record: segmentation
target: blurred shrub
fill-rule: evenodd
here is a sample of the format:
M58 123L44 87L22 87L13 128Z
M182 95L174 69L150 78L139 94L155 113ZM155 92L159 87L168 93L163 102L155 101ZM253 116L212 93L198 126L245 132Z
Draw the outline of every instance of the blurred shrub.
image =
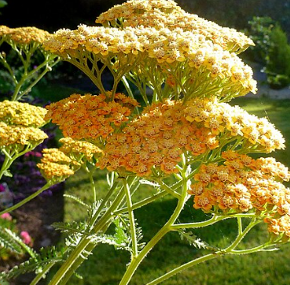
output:
M270 36L270 45L266 59L266 70L269 85L273 88L279 89L284 87L290 84L290 46L288 43L287 35L277 23L272 30Z
M265 66L266 64L266 60L270 46L271 46L271 32L275 25L275 22L269 17L253 17L253 18L249 23L250 27L251 27L250 31L246 31L253 41L254 41L255 45L254 47L249 47L247 54L253 61L261 63Z
M264 67L264 70L267 75L267 82L271 88L276 89L284 88L290 84L290 46L288 43L287 35L286 33L277 22L273 21L270 17L255 17L249 22L251 29L248 33L251 38L255 42L256 46L249 49L248 55L252 61L261 63Z

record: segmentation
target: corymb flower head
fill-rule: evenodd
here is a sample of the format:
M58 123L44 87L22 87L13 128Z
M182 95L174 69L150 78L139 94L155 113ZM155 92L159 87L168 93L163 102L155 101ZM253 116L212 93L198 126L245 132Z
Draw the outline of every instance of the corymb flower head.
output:
M151 27L157 29L167 28L171 30L177 29L181 29L184 31L189 31L194 34L203 35L209 40L221 46L226 50L236 52L240 52L244 50L249 46L253 44L252 40L234 29L225 28L197 16L193 14L187 13L178 6L174 1L162 0L132 0L116 6L103 13L97 18L96 23L100 23L105 26L109 26L121 28L132 27Z
M46 133L39 129L39 128L14 125L9 125L4 122L0 122L0 148L5 147L20 148L19 150L23 149L24 146L34 146L34 147L41 143L44 139L48 138L47 137Z
M72 175L78 170L81 165L76 161L71 159L64 153L58 149L54 148L50 148L52 149L44 149L43 152L43 158L41 159L41 163L36 164L47 181L51 181L58 182L56 181L61 181Z
M17 44L24 45L34 43L41 44L50 37L50 33L41 29L39 29L35 27L27 27L11 28L4 26L0 26L0 37L7 41L11 41Z
M254 148L267 153L274 151L276 149L284 149L285 140L279 130L265 118L259 118L255 115L251 115L241 108L237 106L231 106L226 103L219 103L215 97L208 99L198 99L190 100L186 105L184 112L185 119L190 122L195 123L202 124L214 134L224 136L225 138L236 137L241 137L247 142L243 147L249 149Z
M102 150L93 144L85 141L75 140L69 137L65 137L67 138L62 138L59 140L62 144L61 148L60 146L60 151L64 152L65 154L79 162L85 157L88 161L93 161L93 158L97 159L101 156L102 156L103 152Z
M133 108L138 105L137 101L119 93L115 94L114 99L110 97L110 92L108 92L107 96L102 94L98 95L85 94L87 95L74 94L67 98L55 103L53 103L46 107L48 111L46 119L52 119L52 122L57 124L63 132L64 136L78 140L99 141L99 139L106 139L115 129L120 127L125 122L128 120Z
M6 100L0 103L0 121L4 122L10 125L19 125L29 127L39 127L43 126L46 122L44 118L47 112L48 111L44 108L32 105L27 103L23 103L15 101L10 101Z
M258 217L263 218L269 225L269 231L276 234L286 232L289 237L289 231L285 229L285 221L288 221L287 227L289 228L290 202L290 189L285 187L281 182L290 180L290 174L287 167L277 161L273 158L264 158L254 159L246 155L237 153L232 151L227 151L222 153L223 160L225 161L221 164L214 163L201 166L198 172L194 177L194 181L188 193L194 196L194 208L208 212L215 207L225 212L231 211L242 212L254 211ZM280 223L284 227L276 228L273 226Z
M142 114L126 125L121 132L112 135L108 140L104 150L104 155L97 165L101 168L106 168L110 171L121 171L123 170L135 173L139 176L151 176L153 167L157 171L167 175L178 172L177 165L181 160L181 154L188 150L194 157L203 154L206 150L216 148L218 145L214 135L207 129L202 126L193 125L184 119L183 111L184 107L181 101L172 101L168 100L162 103L156 103L144 109Z
M77 66L81 63L86 73L92 76L97 76L83 61L84 55L95 67L98 61L112 70L119 76L126 74L131 71L134 79L138 78L149 81L148 83L157 88L165 82L169 76L173 78L178 87L186 91L185 97L203 96L207 86L219 86L217 93L221 97L226 96L230 98L244 95L250 92L256 93L256 82L252 77L252 71L250 67L244 64L236 54L223 50L221 46L213 43L204 36L179 29L171 30L166 27L161 29L138 27L134 28L128 27L123 29L99 27L89 27L82 25L76 30L58 30L44 45L45 49L57 54ZM151 75L156 73L157 82L151 80ZM204 81L204 84L196 85L196 81ZM223 86L219 83L223 79ZM182 64L182 68L176 68Z

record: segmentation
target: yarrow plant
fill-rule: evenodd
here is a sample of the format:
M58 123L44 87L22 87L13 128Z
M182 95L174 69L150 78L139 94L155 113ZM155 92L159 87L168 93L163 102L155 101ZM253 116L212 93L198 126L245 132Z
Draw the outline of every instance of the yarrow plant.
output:
M56 263L60 266L49 282L50 285L66 284L74 272L88 257L99 243L105 243L128 250L132 256L119 285L129 284L134 273L154 246L169 232L176 232L196 246L210 250L208 254L192 260L162 275L148 284L158 284L178 273L199 263L226 255L246 254L274 249L281 244L288 242L290 237L290 190L282 184L290 178L288 168L270 157L257 159L257 153L269 153L285 147L282 134L266 119L251 115L239 107L228 105L231 99L256 91L256 85L251 68L237 56L254 42L234 29L224 28L184 11L172 0L131 0L121 5L117 5L99 16L96 21L100 26L80 25L76 30L62 29L56 32L42 44L45 52L73 64L85 73L100 90L100 94L74 94L58 102L49 105L41 112L44 122L50 121L58 125L63 134L60 148L46 149L38 166L49 186L64 180L82 168L89 174L94 202L91 206L76 197L70 196L88 211L88 219L81 223L59 223L54 226L68 235L65 248L45 256L39 254L20 267L0 275L4 279L9 279L26 270L35 270L36 276L31 284L37 284ZM177 200L177 204L169 219L147 243L143 243L141 230L133 212L168 195ZM203 228L227 219L235 219L237 223L237 236L226 248L217 248L191 235L187 230ZM268 241L251 248L238 248L251 229L261 223L267 224L269 233ZM34 121L32 116L10 115L6 111L2 124L13 129L10 134L17 134L20 122L23 129L42 126L42 119ZM180 215L186 203L192 203L193 211L200 209L209 215L209 219L198 222L181 222ZM12 157L11 149L24 148L33 139L19 139L17 135L5 138L1 137L3 152ZM106 170L108 174L108 188L104 199L99 200L93 174L96 169ZM139 202L131 198L144 182L157 191ZM105 90L102 76L105 70L110 72L114 80L111 90ZM125 85L126 95L117 91L120 84ZM8 212L22 205L17 204L1 212ZM109 228L116 231L116 235L106 233ZM8 171L8 163L1 172ZM11 108L8 102L4 102L6 108Z

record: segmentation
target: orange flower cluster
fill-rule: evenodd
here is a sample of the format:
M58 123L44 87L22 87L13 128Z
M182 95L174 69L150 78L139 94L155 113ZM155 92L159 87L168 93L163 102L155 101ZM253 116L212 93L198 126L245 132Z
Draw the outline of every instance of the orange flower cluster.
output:
M41 159L41 163L38 163L37 165L45 179L49 181L53 180L54 182L59 181L61 181L74 174L76 170L80 167L80 164L76 161L71 159L64 153L58 149L56 148L52 148L50 149L44 149L43 152L43 158Z
M124 170L135 173L139 176L149 176L152 172L152 166L166 174L177 173L176 165L180 162L182 153L188 151L195 155L199 155L210 149L216 148L218 145L214 135L212 135L209 129L192 124L185 120L183 114L183 106L181 101L172 101L168 100L163 103L156 103L144 109L141 115L131 122L119 133L113 134L108 140L104 150L104 155L97 164L101 169L106 168L110 171L120 171Z
M186 119L190 122L202 123L206 127L210 129L213 134L217 135L224 132L229 137L241 136L245 138L253 145L261 145L261 151L270 152L276 149L283 149L285 140L280 132L265 118L258 118L257 116L248 114L245 110L237 106L233 107L226 103L218 103L216 99L212 98L210 99L195 99L188 102L187 107L184 111Z
M50 33L41 29L39 29L35 27L28 27L10 28L6 26L0 26L0 37L7 41L11 41L17 44L25 44L36 43L41 44L48 39L51 35Z
M239 52L246 49L248 46L253 45L253 41L243 34L238 32L234 29L224 28L212 22L202 19L196 15L187 13L178 6L174 1L160 0L132 0L116 6L103 13L97 18L96 23L100 23L106 26L109 25L115 27L119 27L123 28L130 27L153 27L156 29L161 29L165 27L171 30L178 29L200 35L204 35L208 39L221 46L225 49L230 51Z
M98 95L94 95L88 94L84 95L74 94L67 98L51 104L46 107L48 111L46 118L48 120L52 119L52 122L58 124L64 136L79 140L83 139L96 142L100 138L106 139L115 129L121 126L121 124L127 121L133 108L138 105L137 101L120 93L115 94L113 101L110 92L107 92L107 96L102 94Z
M246 212L252 209L256 210L258 216L262 211L267 217L266 222L270 223L269 231L276 233L272 227L276 222L289 220L290 210L290 189L285 187L281 182L290 180L290 174L287 167L277 161L273 158L264 158L254 159L246 155L230 151L222 152L222 156L225 160L223 164L219 165L215 163L201 166L198 172L194 177L195 183L192 184L188 193L194 196L194 208L208 212L215 207L224 211L235 210L238 212ZM276 220L277 216L283 218Z

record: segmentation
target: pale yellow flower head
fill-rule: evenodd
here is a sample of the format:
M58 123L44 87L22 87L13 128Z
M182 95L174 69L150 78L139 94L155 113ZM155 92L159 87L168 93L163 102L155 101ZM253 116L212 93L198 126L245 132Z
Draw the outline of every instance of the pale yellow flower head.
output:
M116 6L103 13L97 18L96 23L100 23L106 26L119 27L117 28L134 27L151 27L157 29L167 28L171 30L177 29L181 29L184 31L189 31L194 34L204 35L209 40L222 46L226 50L236 52L240 52L244 50L249 46L253 44L252 40L234 29L225 28L197 16L193 14L187 13L177 5L174 1L158 0L132 0Z
M209 78L202 78L213 84L219 84L222 79L227 94L232 94L233 97L245 95L249 92L256 93L256 82L252 77L252 71L250 67L244 64L240 58L234 53L227 52L219 45L213 43L203 35L196 33L196 34L180 29L171 30L166 27L161 29L138 27L134 28L128 27L121 30L117 28L93 27L82 25L76 30L59 30L43 45L46 49L61 56L66 60L75 63L81 61L82 63L85 54L90 58L89 54L92 54L95 62L99 61L109 65L118 72L126 69L128 73L128 67L141 77L146 75L146 70L149 65L158 67L155 71L159 73L160 80L165 80L166 77L172 76L172 70L176 70L176 65L183 64L182 70L186 70L182 75L186 78L178 81L183 82L187 82L188 86L180 87L187 90L191 95L197 90L193 90L195 74L209 74ZM110 61L114 59L113 63ZM145 72L138 72L142 70Z
M213 134L228 137L243 137L248 142L243 147L249 149L249 151L253 148L257 150L257 148L262 152L271 152L277 149L285 149L285 140L280 131L276 129L274 125L265 118L259 118L255 115L251 115L238 106L231 106L226 103L219 103L216 99L212 98L210 99L195 99L188 102L184 111L184 115L186 120L193 123L203 124L205 127L210 129Z

